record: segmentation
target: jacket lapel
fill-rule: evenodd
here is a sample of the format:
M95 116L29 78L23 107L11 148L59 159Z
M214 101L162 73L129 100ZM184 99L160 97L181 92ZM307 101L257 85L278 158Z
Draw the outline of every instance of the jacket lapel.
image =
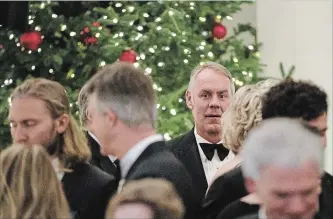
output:
M208 185L204 171L202 162L200 157L198 148L194 133L194 127L191 131L186 134L185 135L183 139L178 144L180 147L175 151L174 152L176 155L182 162L186 167L193 179L193 183L196 190L197 191L201 194L201 193L205 194Z

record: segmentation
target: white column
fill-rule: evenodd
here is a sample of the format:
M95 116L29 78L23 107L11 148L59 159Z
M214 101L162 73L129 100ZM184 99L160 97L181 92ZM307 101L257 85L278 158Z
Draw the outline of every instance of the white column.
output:
M328 94L329 109L328 124L329 128L327 132L328 142L325 154L325 169L332 174L333 165L332 160L333 153L332 146L332 80L333 66L332 59L332 14L333 4L331 0L312 1L304 0L257 0L257 18L258 38L263 44L261 51L262 62L267 65L264 71L264 75L271 76L280 77L279 62L283 62L287 69L292 65L296 65L296 70L294 76L295 79L311 80L315 83L323 88Z

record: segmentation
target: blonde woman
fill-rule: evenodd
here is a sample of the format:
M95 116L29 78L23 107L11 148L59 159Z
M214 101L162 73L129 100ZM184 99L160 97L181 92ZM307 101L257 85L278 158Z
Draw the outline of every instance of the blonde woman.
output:
M249 130L254 127L257 126L262 119L261 116L261 98L262 94L260 89L255 85L245 85L237 90L229 107L222 117L222 139L223 145L233 152L236 155L234 159L220 168L215 175L212 181L214 181L217 177L234 168L241 163L241 158L237 156L243 142Z
M47 219L60 218L64 219L71 218L67 201L62 190L61 185L55 173L47 152L40 146L34 145L30 147L22 145L14 145L4 150L0 153L0 218L12 218L29 219L33 218L40 219Z

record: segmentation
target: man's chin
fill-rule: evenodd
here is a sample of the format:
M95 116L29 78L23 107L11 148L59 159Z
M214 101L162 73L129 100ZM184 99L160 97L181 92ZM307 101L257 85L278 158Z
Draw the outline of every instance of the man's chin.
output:
M220 133L221 128L220 125L221 124L207 124L206 126L205 124L205 129L207 133L216 134Z

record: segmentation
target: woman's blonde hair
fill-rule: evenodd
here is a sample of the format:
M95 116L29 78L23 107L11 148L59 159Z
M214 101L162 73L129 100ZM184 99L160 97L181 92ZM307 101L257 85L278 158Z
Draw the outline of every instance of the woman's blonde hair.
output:
M262 121L261 110L262 102L261 104L262 93L259 88L255 85L245 85L238 89L235 94L228 108L222 117L222 140L225 146L237 154L241 146L250 129L258 125Z
M124 187L121 193L117 194L110 202L107 210L107 214L106 218L114 218L114 214L117 208L118 207L124 204L135 203L140 203L148 205L154 213L154 218L167 219L182 219L184 212L184 207L182 202L179 196L175 190L173 185L169 182L165 180L161 179L151 179L147 178L140 180L136 180L132 182L128 182Z
M30 147L23 145L12 145L1 152L0 157L0 218L11 218L30 219L32 218L41 219L64 218L62 219L70 218L70 214L68 204L61 187L61 185L55 173L47 152L41 147L43 146L34 145Z
M70 119L69 124L66 130L62 135L63 144L62 148L58 148L57 153L53 155L58 157L62 165L66 168L70 168L71 165L82 162L86 162L91 158L91 153L85 136L76 121L70 113L70 106L68 97L64 88L60 83L46 79L40 78L36 78L32 79L27 80L17 87L15 89L12 93L10 99L12 102L15 98L19 98L23 96L28 96L37 98L41 100L45 101L46 105L50 112L53 119L55 119L64 114L69 115Z

